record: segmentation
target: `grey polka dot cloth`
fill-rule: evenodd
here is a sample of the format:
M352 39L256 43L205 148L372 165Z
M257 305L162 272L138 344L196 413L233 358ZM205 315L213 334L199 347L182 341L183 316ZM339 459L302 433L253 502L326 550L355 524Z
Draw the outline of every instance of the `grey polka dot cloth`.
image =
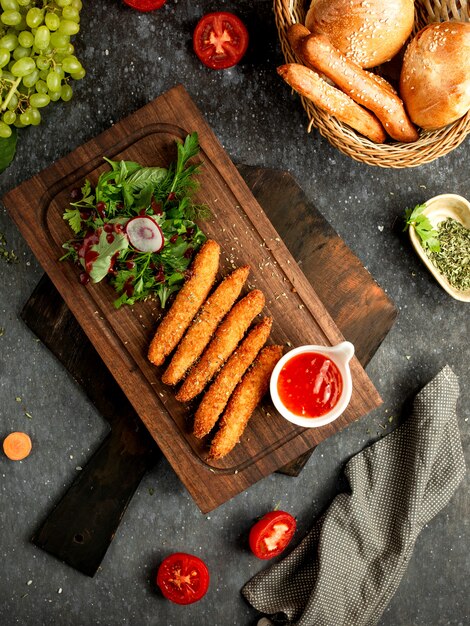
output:
M402 426L350 460L344 470L352 491L338 495L307 536L289 556L254 577L242 590L243 595L257 610L269 615L273 621L298 626L371 626L376 624L397 588L411 556L416 539L421 530L449 501L466 472L456 414L456 405L459 393L458 380L447 365L415 398L412 414Z

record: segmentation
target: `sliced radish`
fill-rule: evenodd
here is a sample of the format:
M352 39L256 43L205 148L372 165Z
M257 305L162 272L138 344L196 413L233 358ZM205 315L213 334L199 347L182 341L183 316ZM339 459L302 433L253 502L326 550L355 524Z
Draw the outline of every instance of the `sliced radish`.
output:
M126 226L126 233L132 246L137 250L143 252L159 252L162 248L164 244L164 239L163 234L158 224L150 216L138 216L129 220Z

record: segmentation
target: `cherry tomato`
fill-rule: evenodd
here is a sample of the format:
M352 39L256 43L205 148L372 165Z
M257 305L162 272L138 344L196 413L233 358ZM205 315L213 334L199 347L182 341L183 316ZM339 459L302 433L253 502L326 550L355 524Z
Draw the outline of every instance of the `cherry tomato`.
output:
M146 12L161 8L165 4L166 0L124 0L124 3L133 8L139 10L137 11Z
M270 559L280 554L287 546L290 542L296 530L296 520L291 514L281 511L272 511L263 516L251 529L249 537L249 542L250 548L255 556L261 559Z
M174 553L164 559L160 565L157 575L156 582L162 593L166 598L175 603L183 605L194 603L202 598L207 592L209 585L209 572L207 567L203 561L197 557L186 553Z
M213 69L224 69L236 65L246 52L248 45L248 32L242 21L232 13L224 12L215 12L204 15L198 23L193 36L193 45L195 53L206 66Z

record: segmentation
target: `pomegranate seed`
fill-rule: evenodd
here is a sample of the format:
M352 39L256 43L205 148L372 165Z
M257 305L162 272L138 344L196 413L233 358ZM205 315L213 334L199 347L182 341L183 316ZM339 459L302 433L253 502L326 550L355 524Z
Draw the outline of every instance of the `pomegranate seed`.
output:
M101 201L96 204L96 208L101 218L105 218L104 217L106 213L107 206L105 202Z
M129 271L130 270L134 269L136 265L134 261L126 261L126 267Z
M183 256L188 259L191 258L191 257L193 253L193 249L192 247L188 247Z
M151 202L151 207L156 215L161 215L163 212L161 203L157 202L153 196Z
M124 204L122 202L118 202L117 204L116 202L116 209L121 210L124 208Z
M167 197L167 200L170 201L175 201L176 199L176 194L174 192L170 192Z
M178 234L173 235L170 239L170 242L173 243L175 243L176 242L178 238Z
M82 193L80 189L81 188L73 188L70 193L70 198L75 201L80 199L81 197L82 199Z
M124 229L122 225L118 223L114 225L114 230L116 233L120 233L124 232Z
M106 233L112 233L114 231L114 227L112 224L106 223L103 228Z
M109 244L113 243L115 238L113 234L109 233L108 235L107 233L106 239Z
M89 275L85 272L81 272L79 276L79 282L83 285L85 285L89 283L90 279Z

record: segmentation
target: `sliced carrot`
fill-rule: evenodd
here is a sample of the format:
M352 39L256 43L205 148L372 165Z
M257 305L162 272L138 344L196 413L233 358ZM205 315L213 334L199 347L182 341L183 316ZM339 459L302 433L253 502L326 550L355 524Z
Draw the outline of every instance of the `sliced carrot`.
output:
M32 443L30 438L25 432L11 432L5 439L3 443L3 449L6 456L11 460L21 460L25 458L30 454L32 447Z

